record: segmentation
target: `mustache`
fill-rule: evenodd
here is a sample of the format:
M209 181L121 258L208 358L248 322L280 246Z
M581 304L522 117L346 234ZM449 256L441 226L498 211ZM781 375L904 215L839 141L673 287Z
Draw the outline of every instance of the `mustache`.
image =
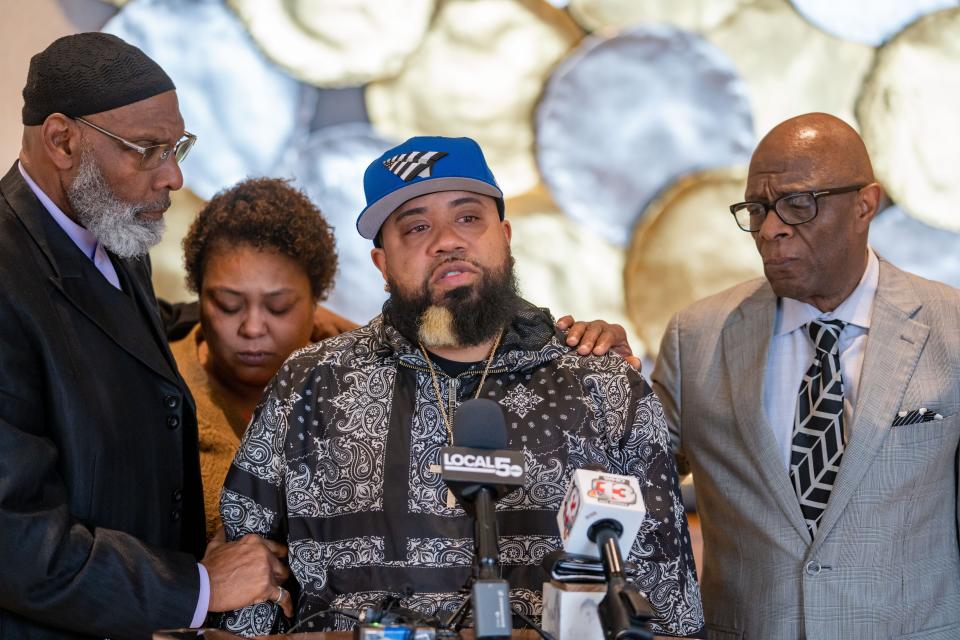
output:
M480 270L484 269L479 262L474 259L468 257L462 253L453 253L434 260L430 266L428 271L432 272L442 265L453 262L464 262Z
M469 264L472 267L480 274L487 274L489 270L474 259L469 258L464 254L460 252L456 252L434 260L426 272L421 287L422 295L429 300L430 294L430 287L432 282L433 276L439 268L446 264L456 262ZM452 291L447 293L448 298L453 292Z
M168 193L154 203L135 204L130 203L133 214L136 215L143 213L158 212L164 212L169 209L172 203L169 193Z

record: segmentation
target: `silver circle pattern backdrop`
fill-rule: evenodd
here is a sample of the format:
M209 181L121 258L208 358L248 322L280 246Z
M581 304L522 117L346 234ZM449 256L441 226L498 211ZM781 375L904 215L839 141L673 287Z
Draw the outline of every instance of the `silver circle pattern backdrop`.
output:
M358 322L366 322L382 302L382 283L352 225L363 195L357 176L401 128L380 101L372 119L357 92L367 92L361 79L426 78L388 99L427 106L445 120L436 122L437 133L457 130L456 113L468 114L470 129L488 127L497 140L533 140L534 174L500 179L528 189L511 193L506 210L521 226L523 247L515 247L522 291L534 302L547 289L553 312L589 319L600 314L615 318L644 317L645 308L628 309L620 263L643 264L627 255L634 230L659 195L710 171L743 168L755 141L774 123L810 109L835 112L863 132L897 207L877 216L871 241L879 253L927 277L957 283L956 261L927 259L930 245L955 247L960 214L930 208L960 196L959 164L921 166L945 150L940 132L953 130L960 107L956 47L960 39L960 0L848 0L725 0L721 4L612 0L496 0L469 12L471 24L437 23L464 0L420 2L410 42L375 42L377 21L368 13L395 0L367 0L341 6L335 14L321 15L323 4L306 0L263 3L259 10L287 11L299 19L298 46L308 51L311 34L344 72L323 75L305 59L302 69L269 31L269 23L289 22L289 15L258 19L248 10L242 20L230 9L246 3L222 0L129 0L105 27L154 55L179 85L185 120L201 139L184 168L188 188L201 198L185 197L178 215L193 216L202 199L248 175L290 175L327 212L337 237L342 270L329 306ZM500 121L491 115L516 102L498 78L522 68L523 90L540 96L526 117ZM459 61L428 73L412 67L444 54L417 55L435 28L443 29L451 55ZM531 66L524 59L543 59L537 35L564 32L567 50L554 64ZM611 267L591 272L604 281L587 297L583 265L603 262ZM717 270L738 268L752 257L739 254L712 259ZM627 327L637 350L654 357L657 343ZM643 300L659 317L684 295ZM188 294L164 284L177 280L169 275L158 279L159 294L181 300ZM498 23L510 37L463 40ZM552 237L568 238L561 261L542 243ZM381 56L380 68L356 57L367 48ZM726 209L711 204L702 216L730 217ZM773 50L777 41L790 43L790 60ZM909 105L928 105L921 120L910 116ZM172 238L156 251L179 251L179 238ZM545 20L543 30L512 17ZM659 237L683 249L687 237ZM943 78L940 82L913 82L910 77ZM915 157L896 145L912 141ZM181 264L171 256L157 264ZM689 281L675 286L701 290Z

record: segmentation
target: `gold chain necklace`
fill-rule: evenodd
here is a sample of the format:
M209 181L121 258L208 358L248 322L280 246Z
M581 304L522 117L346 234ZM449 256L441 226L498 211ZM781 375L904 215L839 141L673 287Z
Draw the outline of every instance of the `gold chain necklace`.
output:
M439 382L431 359L422 343L417 343L428 364L436 399L448 434L450 444L453 445L453 428L444 406L444 402L440 390ZM488 357L480 380L475 393L474 399L478 398L481 392L482 387L489 372L496 351L502 338L503 332L502 328L498 333L496 339Z

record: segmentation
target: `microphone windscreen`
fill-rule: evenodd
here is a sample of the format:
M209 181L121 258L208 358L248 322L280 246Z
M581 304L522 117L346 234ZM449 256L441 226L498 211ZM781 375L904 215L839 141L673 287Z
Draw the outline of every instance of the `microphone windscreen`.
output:
M479 398L467 400L460 405L455 414L454 427L454 445L459 447L485 449L505 449L507 445L507 434L503 411L497 403L491 400Z

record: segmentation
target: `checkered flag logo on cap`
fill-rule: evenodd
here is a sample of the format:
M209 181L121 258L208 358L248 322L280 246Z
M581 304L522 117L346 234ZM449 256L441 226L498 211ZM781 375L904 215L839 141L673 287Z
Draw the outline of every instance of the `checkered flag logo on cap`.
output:
M791 449L790 474L808 528L815 535L829 498L838 472L845 445L843 437L843 387L839 356L839 336L846 323L839 321L814 321L807 325L809 334L815 345L813 362L804 375L798 395Z
M416 177L426 178L430 176L431 167L439 160L448 154L444 152L421 152L415 151L396 155L384 161L386 168L406 182Z

